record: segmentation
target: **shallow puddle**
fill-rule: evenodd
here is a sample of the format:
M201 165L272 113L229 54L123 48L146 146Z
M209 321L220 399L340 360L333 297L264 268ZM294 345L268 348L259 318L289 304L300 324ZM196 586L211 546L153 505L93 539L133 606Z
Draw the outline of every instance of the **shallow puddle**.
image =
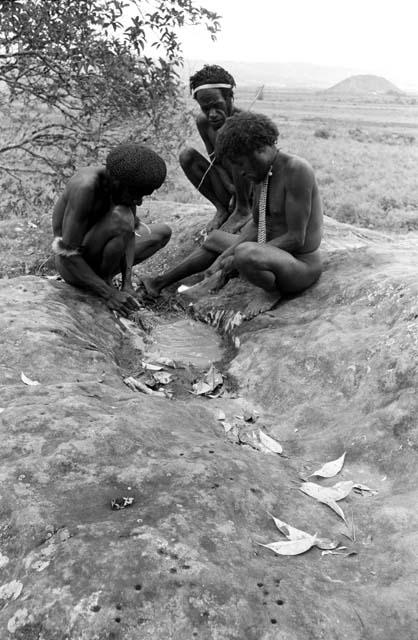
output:
M222 340L212 327L187 318L162 321L155 329L151 335L154 342L146 347L147 357L154 357L163 356L185 364L191 364L199 368L208 368L212 362L219 361L223 356Z

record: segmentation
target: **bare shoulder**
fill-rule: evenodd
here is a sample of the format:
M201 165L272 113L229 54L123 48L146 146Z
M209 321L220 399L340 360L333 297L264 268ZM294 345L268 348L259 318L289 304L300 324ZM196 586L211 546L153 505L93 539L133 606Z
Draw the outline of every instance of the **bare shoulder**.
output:
M105 177L105 171L104 167L96 166L88 166L77 171L68 181L66 189L69 194L74 191L83 190L96 189L98 185Z
M314 171L310 163L305 159L299 156L282 152L280 152L286 182L289 186L296 185L300 187L311 188L316 184L316 181Z

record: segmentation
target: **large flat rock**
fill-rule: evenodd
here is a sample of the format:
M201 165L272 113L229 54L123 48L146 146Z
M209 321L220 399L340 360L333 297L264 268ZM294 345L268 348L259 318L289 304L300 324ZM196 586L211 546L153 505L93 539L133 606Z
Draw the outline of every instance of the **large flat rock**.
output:
M242 343L228 369L238 380L242 399L258 409L263 428L282 443L286 457L266 454L227 438L213 407L236 413L240 400L164 399L133 393L122 382L127 353L127 337L102 303L64 284L28 276L0 282L1 477L0 524L1 548L0 637L22 640L167 640L330 640L411 640L417 629L417 406L417 243L415 238L398 239L327 222L326 268L320 282L301 296L281 301L277 308L241 325L236 331ZM346 463L338 478L363 483L378 491L376 496L351 495L341 502L349 527L331 510L299 492L300 478L347 450ZM255 544L280 540L268 512L297 527L339 541L356 555L322 555L318 548L296 557L281 557ZM123 495L136 499L131 507L113 512L109 501ZM29 387L21 381L21 372L41 384ZM131 346L131 361L141 356Z

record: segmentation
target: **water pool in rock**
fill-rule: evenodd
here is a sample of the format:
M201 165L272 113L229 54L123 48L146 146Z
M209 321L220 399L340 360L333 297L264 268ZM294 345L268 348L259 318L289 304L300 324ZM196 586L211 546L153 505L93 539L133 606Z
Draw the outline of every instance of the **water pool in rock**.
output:
M173 320L164 320L155 328L151 335L153 343L146 346L147 357L154 357L163 356L185 364L191 364L199 368L208 368L212 362L219 361L223 356L223 351L221 338L212 327L188 318L182 318Z

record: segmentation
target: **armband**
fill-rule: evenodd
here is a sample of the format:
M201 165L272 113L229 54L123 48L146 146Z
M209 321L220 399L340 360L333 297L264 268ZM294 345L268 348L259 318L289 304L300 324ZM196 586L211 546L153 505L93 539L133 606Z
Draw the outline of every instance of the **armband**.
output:
M81 255L81 247L77 248L72 247L68 245L63 242L62 237L55 237L52 243L52 249L55 254L61 256L65 257L69 257L77 255Z

